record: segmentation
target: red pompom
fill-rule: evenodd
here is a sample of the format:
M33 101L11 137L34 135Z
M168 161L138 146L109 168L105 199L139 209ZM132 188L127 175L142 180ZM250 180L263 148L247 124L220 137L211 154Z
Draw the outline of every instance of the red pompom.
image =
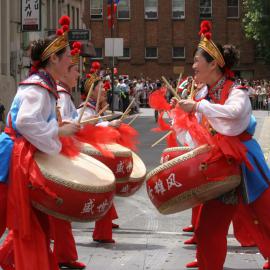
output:
M66 15L62 16L59 20L59 23L61 26L68 25L69 27L70 23L70 17Z
M86 77L86 78L90 78L91 76L91 74L87 74ZM91 73L91 70L90 71Z
M207 32L206 34L205 32L205 36L209 41L212 37L212 36L211 32Z
M92 63L92 68L96 69L94 70L99 70L101 67L100 63L96 61Z
M212 27L212 25L210 21L205 20L201 22L201 27L200 25L201 29L204 28L205 28L209 31L211 31Z
M58 36L59 36L63 35L63 30L62 29L58 29L56 33Z
M62 29L63 31L64 32L70 31L69 30L69 26L67 25L63 25Z
M206 38L210 40L212 37L211 29L212 31L212 25L210 21L207 21L205 20L201 22L199 35L201 36L203 34Z
M80 49L81 47L81 43L79 42L74 42L72 46L74 48Z
M91 75L92 74L96 72L96 69L95 68L91 68L90 71Z

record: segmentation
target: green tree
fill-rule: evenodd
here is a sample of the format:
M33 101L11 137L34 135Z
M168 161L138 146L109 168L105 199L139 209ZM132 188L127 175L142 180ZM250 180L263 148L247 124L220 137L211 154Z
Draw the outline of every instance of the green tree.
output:
M244 25L244 29L246 37L255 41L257 46L257 54L259 57L264 59L266 63L270 63L270 0L243 0L244 14L243 23Z

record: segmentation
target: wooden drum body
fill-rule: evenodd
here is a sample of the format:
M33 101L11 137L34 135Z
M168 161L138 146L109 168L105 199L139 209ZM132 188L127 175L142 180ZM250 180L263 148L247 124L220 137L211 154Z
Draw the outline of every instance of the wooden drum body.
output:
M160 163L162 164L181 155L186 153L192 150L192 148L190 147L186 147L182 146L180 147L176 147L168 148L164 149L161 155L161 159Z
M146 168L144 163L141 159L136 153L132 152L133 164L133 169L131 174L128 180L120 182L121 181L117 182L116 187L116 193L118 196L127 197L132 195L137 191L138 191L144 182L145 181L146 173Z
M103 154L91 145L89 144L83 144L82 150L81 151L85 154L94 158L95 158L103 163L111 169L114 174L116 179L116 183L120 182L118 181L123 181L129 178L133 168L133 165L132 152L127 148L118 144L109 144L103 147L105 148L109 151L113 153L114 157L109 157L102 155Z
M160 213L165 214L170 214L182 211L186 209L191 208L208 200L213 199L231 190L239 185L241 180L239 166L233 162L229 162L225 157L209 164L205 162L209 156L212 147L208 145L204 145L164 163L147 174L146 179L147 190L149 197Z
M44 191L34 188L30 189L31 200L34 207L48 214L58 218L70 221L87 222L96 220L104 216L111 206L115 191L115 178L111 170L102 163L95 159L83 154L81 154L73 159L70 159L62 155L51 156L37 151L34 157L43 176L47 179L46 186L57 195L58 199L56 200L49 196Z

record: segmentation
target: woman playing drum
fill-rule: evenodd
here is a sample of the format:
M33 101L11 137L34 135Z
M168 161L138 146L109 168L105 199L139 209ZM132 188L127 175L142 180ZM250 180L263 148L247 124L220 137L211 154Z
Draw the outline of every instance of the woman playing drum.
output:
M97 107L97 101L99 95L99 102L98 106L100 110L103 107L99 105L106 103L107 94L103 88L103 83L101 77L98 76L100 65L98 62L93 62L92 65L91 72L88 76L88 78L84 81L82 90L82 97L86 96L92 84L94 84L93 91L89 101L87 103L82 119L87 120L92 117L96 116L98 114ZM115 208L113 204L111 208L104 217L99 220L95 222L95 226L93 234L93 240L98 242L107 243L112 243L116 242L112 238L112 229L113 227L117 228L119 226L111 221L118 218L118 216ZM105 127L108 126L117 127L121 124L121 120L115 120L111 121L100 121L97 125ZM79 107L77 111L80 116L81 110L83 109L84 101Z
M230 45L223 46L217 46L211 38L211 23L203 21L201 27L201 40L195 55L193 67L195 74L197 80L208 85L208 93L206 97L198 102L190 100L182 100L178 102L179 106L186 112L195 112L202 115L202 122L204 126L210 130L213 137L226 143L227 149L221 149L224 151L229 151L234 155L234 150L244 149L242 154L242 165L241 165L243 177L242 181L246 192L245 194L239 190L224 195L217 199L211 200L205 203L202 207L198 224L195 231L197 239L197 255L200 270L222 270L225 261L227 250L227 243L226 238L231 221L239 204L246 209L247 219L249 218L249 229L252 230L254 240L264 258L269 260L270 256L270 215L269 211L270 205L270 171L266 163L261 149L257 142L252 138L255 127L255 123L254 118L250 116L252 111L247 91L242 87L237 87L230 78L232 77L230 69L236 62L237 58L237 51L234 46ZM269 269L269 263L266 263L264 269ZM247 204L243 204L244 198L244 194ZM229 145L232 147L228 150Z
M30 203L28 189L30 182L35 183L39 181L34 171L30 171L29 167L32 161L35 149L48 154L53 155L59 153L61 149L61 144L59 140L60 135L72 135L79 128L74 124L69 124L62 127L58 127L55 111L57 95L55 80L59 79L63 74L67 73L71 61L67 32L69 21L69 17L63 17L60 22L63 28L58 30L58 36L43 40L39 40L32 43L31 53L31 57L33 64L32 75L20 84L8 115L8 124L4 134L2 133L0 139L1 159L1 185L6 185L7 178L9 191L8 196L7 227L13 231L13 242L10 247L14 247L16 269L22 270L29 269L30 264L32 269L51 270L59 269L50 250L49 224L48 216L33 208ZM1 217L1 228L5 226L4 220ZM3 203L1 205L1 211L5 210ZM6 266L2 264L2 268L9 267L10 270L12 266Z
M72 89L76 86L79 75L80 42L74 42L72 46L71 55L71 63L66 74L62 75L57 82L57 92L59 96L57 103L61 117L61 119L65 124L69 122L73 122L78 117L77 112L74 104L72 100ZM75 241L72 232L71 223L67 221L55 218L56 217L50 217L50 222L52 231L52 235L54 240L54 253L60 267L66 267L74 269L81 269L85 268L85 264L77 261L78 257Z

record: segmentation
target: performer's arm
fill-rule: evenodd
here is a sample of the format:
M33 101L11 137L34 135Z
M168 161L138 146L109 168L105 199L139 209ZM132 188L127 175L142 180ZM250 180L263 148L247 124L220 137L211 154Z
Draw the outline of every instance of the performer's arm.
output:
M60 152L61 148L61 144L59 140L58 133L58 124L55 118L48 120L54 109L53 104L52 97L45 89L38 89L38 87L28 86L21 90L23 93L22 100L17 116L16 123L15 123L17 131L39 150L48 154L56 154Z
M214 117L225 118L234 119L242 116L249 113L251 109L250 101L248 96L246 92L243 90L237 89L233 89L224 105L210 103L209 101L205 100L200 101L197 106L197 111L202 113L207 117L213 118Z

